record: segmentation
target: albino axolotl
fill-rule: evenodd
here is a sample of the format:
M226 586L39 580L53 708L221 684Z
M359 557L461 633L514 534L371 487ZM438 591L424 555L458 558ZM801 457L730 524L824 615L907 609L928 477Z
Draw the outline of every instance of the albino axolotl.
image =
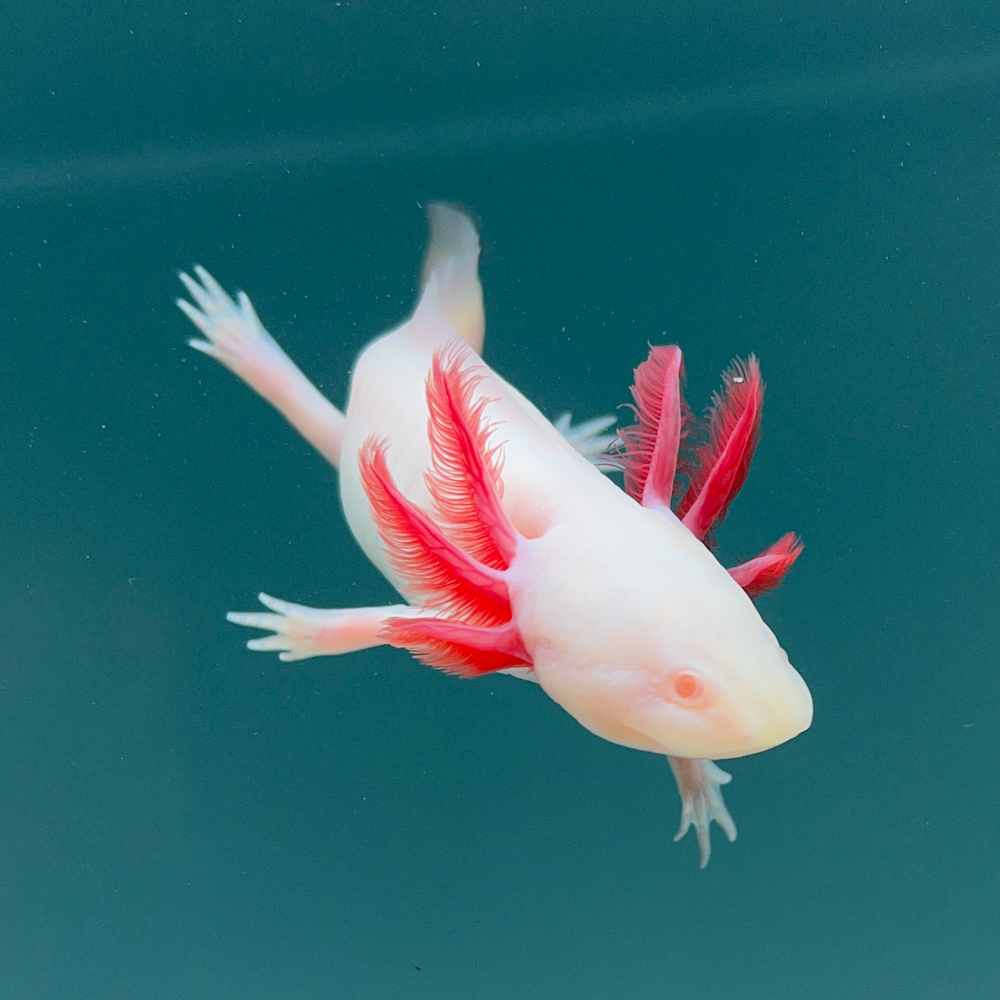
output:
M744 481L759 431L763 387L756 359L733 364L714 403L707 442L684 450L693 422L681 395L681 353L677 347L655 347L637 372L633 393L637 418L602 461L625 471L624 492L592 460L607 442L596 437L610 419L572 430L565 419L557 426L481 360L485 328L477 231L465 214L442 203L429 207L431 237L422 272L422 294L410 319L365 347L354 366L345 414L314 387L265 329L244 292L235 301L201 268L180 276L194 302L177 303L206 338L190 345L217 359L280 411L339 472L343 514L360 547L408 602L384 607L318 610L259 595L269 613L231 613L228 620L274 633L248 642L251 649L279 651L283 660L345 653L385 644L406 649L424 663L464 678L497 671L532 680L588 730L614 743L668 756L683 801L679 838L694 824L703 868L710 856L709 822L716 819L731 841L737 834L719 788L731 779L712 760L754 754L790 740L811 725L812 701L808 688L760 616L750 596L776 585L802 548L789 534L755 559L727 571L705 543Z

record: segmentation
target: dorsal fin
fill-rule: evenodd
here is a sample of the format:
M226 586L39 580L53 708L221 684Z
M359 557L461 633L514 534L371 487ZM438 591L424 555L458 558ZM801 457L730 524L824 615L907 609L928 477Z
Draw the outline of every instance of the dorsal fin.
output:
M421 272L421 290L425 288L432 274L436 274L436 306L441 315L455 331L478 355L482 352L485 330L485 322L482 289L478 274L478 262L480 251L479 237L475 226L467 214L448 204L439 202L430 204L427 209L430 237Z

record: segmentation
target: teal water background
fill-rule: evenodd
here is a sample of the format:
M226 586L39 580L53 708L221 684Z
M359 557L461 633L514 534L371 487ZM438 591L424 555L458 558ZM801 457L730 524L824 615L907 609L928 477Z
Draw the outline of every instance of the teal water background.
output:
M1000 994L1000 531L995 514L1000 460L1000 31L988 4L818 5L506 4L69 4L9 3L0 52L4 139L0 154L0 998L157 998L703 998L707 1000L992 998ZM200 261L228 287L246 289L270 331L338 404L356 351L410 310L426 231L421 204L443 197L469 205L482 220L488 360L550 415L607 413L623 401L649 341L684 347L691 404L702 407L732 356L757 353L768 385L762 441L749 480L720 534L722 560L735 563L794 529L807 548L782 589L758 603L815 695L815 726L783 748L729 763L736 844L715 833L711 866L699 872L693 836L673 845L680 805L665 761L597 740L530 685L502 677L462 683L386 650L292 664L248 651L224 612L253 609L258 589L316 607L385 603L392 591L358 551L340 515L335 472L229 373L184 346L192 331L174 304L177 270Z

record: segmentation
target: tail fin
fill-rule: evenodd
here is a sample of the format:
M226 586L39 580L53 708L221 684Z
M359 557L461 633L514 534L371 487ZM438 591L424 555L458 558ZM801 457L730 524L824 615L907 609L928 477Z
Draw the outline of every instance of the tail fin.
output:
M477 354L481 354L485 335L485 320L482 289L478 274L480 243L476 227L466 213L448 204L439 202L430 204L427 210L430 232L430 238L421 273L421 288L426 287L433 273L436 280L436 304L439 312L449 324Z

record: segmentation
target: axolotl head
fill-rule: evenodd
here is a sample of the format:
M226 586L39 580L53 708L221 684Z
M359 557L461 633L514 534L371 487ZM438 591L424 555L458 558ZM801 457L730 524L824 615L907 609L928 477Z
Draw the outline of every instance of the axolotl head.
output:
M786 742L810 727L813 712L810 692L748 596L707 549L670 512L647 510L633 504L628 515L585 545L573 545L573 529L556 527L532 543L530 598L518 601L518 623L532 654L537 679L549 695L592 732L618 744L681 757L720 759L754 754Z

